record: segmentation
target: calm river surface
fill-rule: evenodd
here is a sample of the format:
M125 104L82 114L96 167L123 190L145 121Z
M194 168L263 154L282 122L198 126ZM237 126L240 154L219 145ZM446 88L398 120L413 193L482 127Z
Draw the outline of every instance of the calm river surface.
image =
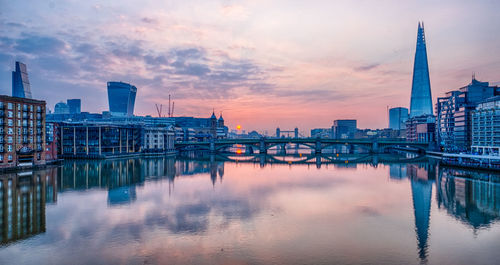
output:
M385 163L378 159L376 163L323 164L318 168L316 164L263 164L248 162L229 162L152 158L97 161L65 161L62 165L40 170L0 175L0 264L423 264L493 264L500 260L500 175L440 167L433 161Z

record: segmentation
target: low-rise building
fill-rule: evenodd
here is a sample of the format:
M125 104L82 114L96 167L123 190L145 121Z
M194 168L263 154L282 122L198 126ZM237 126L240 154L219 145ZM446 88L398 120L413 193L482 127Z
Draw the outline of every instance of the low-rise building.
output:
M45 101L36 100L27 98L22 98L0 95L0 168L7 168L20 166L45 165L45 109L46 105Z
M435 142L435 123L436 119L434 115L424 115L420 116L414 117L408 119L406 123L406 140L412 142Z
M479 104L473 112L472 110L472 143L471 147L472 151L478 152L483 154L496 155L500 155L500 96L493 97Z
M59 123L60 137L60 150L59 154L64 158L100 158L124 156L141 153L142 149L142 129L141 125L116 123L98 123L76 122L64 122Z
M175 153L174 141L175 143L175 131L172 126L168 127L152 127L148 126L143 128L143 139L142 152L147 153Z

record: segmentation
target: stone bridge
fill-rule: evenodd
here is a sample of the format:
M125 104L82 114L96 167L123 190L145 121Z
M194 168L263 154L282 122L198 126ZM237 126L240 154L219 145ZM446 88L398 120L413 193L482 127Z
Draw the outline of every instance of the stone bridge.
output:
M366 148L371 153L382 153L391 148L416 151L423 153L430 148L430 144L426 142L409 142L398 139L332 139L310 138L253 138L249 139L220 139L202 142L179 142L175 144L176 149L180 151L193 150L205 150L216 153L236 145L246 146L247 153L254 153L255 149L261 154L266 154L270 148L280 146L283 150L287 144L295 144L301 146L305 146L311 149L316 154L321 154L325 148L345 145L350 147L355 146Z

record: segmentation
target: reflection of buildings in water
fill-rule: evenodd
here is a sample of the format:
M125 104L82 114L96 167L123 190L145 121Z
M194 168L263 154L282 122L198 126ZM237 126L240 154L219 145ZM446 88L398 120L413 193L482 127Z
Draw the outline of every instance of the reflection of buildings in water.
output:
M417 238L419 257L422 262L426 262L428 253L428 243L430 219L432 187L435 177L435 165L430 163L424 163L420 164L406 164L406 176L410 179L411 185L412 197L414 210L415 226L415 230Z
M109 189L108 194L108 204L111 205L118 205L129 204L134 201L136 200L136 189L135 185L130 185L132 186L126 186Z
M212 160L209 162L204 161L182 160L177 160L175 165L176 171L176 176L186 176L200 174L204 174L209 173L213 186L217 180L217 176L219 177L219 181L221 182L224 174L224 162Z
M0 244L5 244L30 237L37 234L45 232L45 207L46 203L53 203L57 201L56 168L51 168L32 172L28 172L7 174L0 176Z
M173 179L175 175L175 160L172 158L160 157L162 158L152 158L138 159L134 158L128 159L104 160L93 161L83 160L66 161L60 169L59 180L59 187L62 192L69 190L78 190L94 188L106 188L110 189L134 185L141 185L147 180L163 179L166 178Z
M419 254L419 258L423 261L427 261L428 240L429 232L430 214L431 206L432 182L418 179L412 179L411 182L412 197L413 201L415 222L415 229L417 237Z
M500 220L500 184L488 181L491 174L460 170L443 168L440 172L437 185L438 190L437 195L438 208L444 207L450 215L475 229L480 229L488 226L494 222Z
M403 179L407 177L407 169L406 164L390 164L389 173L390 178L393 179L399 180Z
M128 159L102 160L95 161L83 160L66 161L60 169L59 180L59 188L61 192L69 190L82 190L94 188L108 188L108 205L118 205L130 203L136 200L136 186L140 186L147 180L152 181L166 178L173 180L175 173L175 162L174 158L160 157L158 158L152 158L138 159L134 158Z

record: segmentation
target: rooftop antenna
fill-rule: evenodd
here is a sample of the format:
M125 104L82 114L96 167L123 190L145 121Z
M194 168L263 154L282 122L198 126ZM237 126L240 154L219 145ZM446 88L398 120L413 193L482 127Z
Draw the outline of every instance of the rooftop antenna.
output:
M169 117L173 117L174 113L175 101L172 102L171 116Z

